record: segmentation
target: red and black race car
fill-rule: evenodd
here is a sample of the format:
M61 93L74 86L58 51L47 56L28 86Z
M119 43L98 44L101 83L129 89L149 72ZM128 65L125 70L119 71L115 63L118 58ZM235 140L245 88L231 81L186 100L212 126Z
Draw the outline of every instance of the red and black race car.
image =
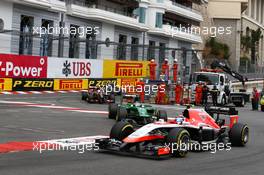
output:
M108 94L106 93L104 88L106 87L99 87L93 86L95 87L89 87L88 92L82 92L82 100L84 100L88 102L89 103L100 103L98 104L107 103L114 103L115 101L115 95L112 93L108 93Z
M215 148L221 144L221 148L226 148L230 150L232 146L245 146L248 141L249 135L249 129L246 124L238 123L238 112L233 108L227 108L209 107L205 109L194 109L188 108L184 110L183 115L172 118L167 121L160 121L148 124L136 130L135 130L131 124L123 121L117 123L112 127L109 138L99 139L95 141L99 146L100 150L113 152L121 154L137 156L137 157L160 158L175 156L178 157L185 157L188 151L206 151L202 148L208 148L212 149L212 144ZM220 118L220 114L229 115L229 122L222 118ZM216 114L214 119L214 115Z

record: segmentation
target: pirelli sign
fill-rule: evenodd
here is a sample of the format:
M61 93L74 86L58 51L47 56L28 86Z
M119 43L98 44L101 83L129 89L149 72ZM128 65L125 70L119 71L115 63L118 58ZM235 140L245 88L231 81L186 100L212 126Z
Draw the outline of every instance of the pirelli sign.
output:
M103 78L134 78L147 77L148 70L148 66L149 62L147 61L135 61L109 60L104 60L104 65Z
M52 91L54 87L54 83L53 79L13 79L12 88L13 91L42 91L47 90Z
M55 79L54 82L54 89L55 91L62 90L83 90L88 89L88 80L86 79Z
M0 78L0 92L3 91L12 91L12 79L10 78Z

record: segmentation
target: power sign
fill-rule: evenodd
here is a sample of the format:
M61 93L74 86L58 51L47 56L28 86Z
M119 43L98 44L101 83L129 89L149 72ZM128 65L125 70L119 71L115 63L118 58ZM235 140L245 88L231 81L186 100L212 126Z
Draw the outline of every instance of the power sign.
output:
M18 55L6 54L0 54L0 78L46 78L47 76L47 57L31 56Z

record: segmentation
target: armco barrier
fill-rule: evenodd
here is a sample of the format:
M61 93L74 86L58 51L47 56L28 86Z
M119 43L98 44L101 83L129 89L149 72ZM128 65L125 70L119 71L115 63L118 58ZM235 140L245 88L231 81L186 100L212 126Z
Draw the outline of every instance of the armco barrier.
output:
M106 84L115 83L118 85L122 85L126 84L135 85L135 83L140 78L148 76L148 61L135 61L113 60L103 60L81 59L47 57L24 55L4 54L0 54L0 91L48 91L79 90L87 90L89 86L101 86Z

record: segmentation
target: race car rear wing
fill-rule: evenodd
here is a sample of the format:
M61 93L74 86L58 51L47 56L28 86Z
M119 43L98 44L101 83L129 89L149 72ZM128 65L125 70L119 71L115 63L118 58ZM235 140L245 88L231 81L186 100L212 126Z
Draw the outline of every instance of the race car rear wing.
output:
M206 112L211 115L216 114L231 115L238 115L238 111L233 107L220 107L210 106L206 106L205 109Z

